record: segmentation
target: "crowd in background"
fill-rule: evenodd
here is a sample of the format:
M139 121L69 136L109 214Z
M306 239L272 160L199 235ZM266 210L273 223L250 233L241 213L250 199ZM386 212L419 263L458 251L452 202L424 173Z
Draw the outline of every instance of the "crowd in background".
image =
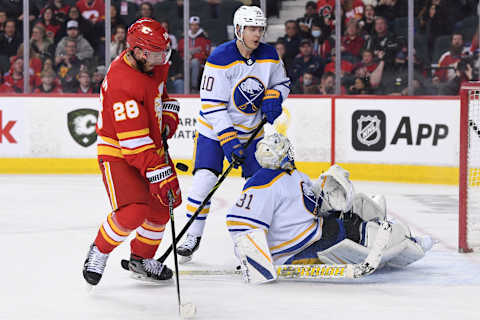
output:
M29 76L31 93L97 93L105 74L105 0L29 0L30 50ZM341 15L342 36L340 40L341 94L383 94L407 95L408 74L407 63L408 0L342 0ZM478 0L414 0L414 95L457 95L462 81L478 80ZM285 34L274 43L292 81L292 93L305 94L333 94L335 86L336 41L335 36L335 0L319 0L307 2L304 16L284 22ZM171 64L167 86L170 93L184 93L183 65L185 40L183 33L183 0L111 0L111 27L110 52L112 61L126 48L126 33L130 24L140 17L151 17L161 22L169 33L172 49ZM240 5L260 5L260 0L191 0L188 37L190 50L190 91L198 92L200 76L207 58L213 48L228 39L227 26L232 24L233 13ZM23 0L0 0L0 93L23 93ZM278 16L282 1L267 0L267 17Z

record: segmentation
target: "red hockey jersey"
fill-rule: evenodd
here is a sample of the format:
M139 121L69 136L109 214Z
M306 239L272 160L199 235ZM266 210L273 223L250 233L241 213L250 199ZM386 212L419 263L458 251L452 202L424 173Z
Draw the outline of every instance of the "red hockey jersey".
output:
M155 167L165 162L161 135L162 121L162 99L168 98L166 90L166 82L168 71L168 65L156 66L151 75L143 73L131 66L125 56L125 50L112 63L102 84L100 96L102 107L97 124L98 144L98 160L115 161L125 161L130 165L136 167L143 176L147 169Z

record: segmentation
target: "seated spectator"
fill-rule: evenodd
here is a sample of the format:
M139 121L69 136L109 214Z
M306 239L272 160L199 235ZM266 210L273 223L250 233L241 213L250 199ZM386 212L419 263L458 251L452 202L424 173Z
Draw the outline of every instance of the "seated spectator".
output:
M42 60L35 55L32 47L30 47L29 58L29 76L34 80L39 81L40 71L41 73L42 67ZM12 62L19 57L23 57L24 51L23 43L22 43L19 48L16 56L11 58Z
M384 18L392 24L395 18L402 17L406 17L408 14L408 1L400 0L379 0L377 6L375 10L378 16L386 17Z
M313 1L308 1L306 4L305 9L305 13L303 17L297 19L297 24L299 28L299 33L301 38L310 38L311 36L311 27L313 22L316 21L320 20L320 18L317 12L317 4Z
M347 24L344 36L342 38L342 44L341 49L342 55L342 59L346 59L353 63L358 62L360 56L360 52L364 45L364 38L360 34L359 29L357 25L357 20L350 20Z
M170 60L170 66L168 74L167 87L167 92L174 94L184 93L184 85L183 64L182 59L177 51L172 49Z
M0 34L0 55L5 55L6 57L10 57L15 56L19 47L22 42L21 38L17 32L15 20L11 19L7 19L5 23L5 31Z
M475 63L473 57L463 57L456 66L455 71L455 77L451 79L446 83L440 87L440 94L445 95L459 95L460 93L461 84L464 82L473 81L479 81L478 72L478 68L475 67Z
M78 29L79 25L76 20L69 20L67 23L67 36L61 39L57 46L55 53L56 60L60 57L66 55L66 45L68 41L72 41L76 43L76 47L75 54L78 59L81 60L89 59L93 57L94 50L88 41L80 34Z
M316 20L312 22L311 31L311 36L313 47L313 54L316 56L322 56L322 46L325 41L325 39L328 39L330 35L330 31L328 27L323 23L323 20Z
M393 65L397 52L403 47L403 43L398 39L396 35L388 31L387 23L385 18L379 16L375 18L375 31L373 35L365 41L365 48L373 52L376 58L385 60L386 67Z
M362 0L345 0L341 3L343 3L342 7L344 16L344 23L346 24L351 21L356 21L360 20L363 16L364 12L364 4Z
M91 79L90 75L87 70L82 70L78 73L77 77L78 85L77 90L73 93L77 93L88 94L94 93L91 81Z
M295 86L292 91L292 93L301 94L319 94L320 92L319 87L319 83L318 78L313 75L312 71L308 70L302 75L302 76L300 80Z
M366 5L365 8L363 18L359 21L359 25L361 28L361 32L364 36L367 35L371 36L374 32L375 16L375 7L371 5Z
M439 5L435 4L430 0L421 10L418 17L419 25L419 30L423 33L427 33L428 45L428 49L430 53L433 53L435 41L439 36L444 35L450 34L452 31L452 27L447 23L449 14L448 9L446 5Z
M168 21L164 20L160 22L168 34L169 36L170 41L170 45L171 49L176 50L178 49L178 42L176 36L169 31L169 25Z
M277 42L275 45L276 51L280 59L283 61L285 69L286 72L288 77L291 78L291 65L286 63L285 61L285 57L286 49L285 44L281 41L277 41Z
M369 74L371 73L377 68L378 64L379 63L374 60L373 52L369 50L365 49L361 51L361 54L362 58L360 62L356 63L353 68L355 70L359 68L363 68L364 67Z
M17 57L13 57L10 70L7 74L4 75L3 79L3 83L0 87L0 93L23 93L24 91L23 60L21 56ZM29 84L30 82L30 87L34 88L35 78L30 76Z
M432 80L434 82L446 82L453 79L456 75L455 67L462 57L468 53L468 49L465 49L464 46L463 35L459 33L454 33L452 36L450 48L449 50L442 54L438 62L439 69L436 70L434 77Z
M125 26L121 25L117 25L117 26L113 35L113 40L111 43L110 49L111 61L112 61L118 56L119 56L122 51L125 50L126 46L126 30Z
M189 46L190 56L189 55L190 62L191 88L195 90L199 90L200 71L204 64L210 53L211 47L211 41L207 37L204 32L204 31L200 26L200 18L197 16L191 16L190 19L190 25L188 33ZM184 38L181 38L179 44L179 53L182 59L186 59L183 55L184 47Z
M101 86L105 76L106 70L105 66L101 65L98 65L92 75L92 89L93 93L99 93L100 91Z
M322 75L320 85L318 86L320 94L325 95L330 95L335 93L335 74L330 72L326 72Z
M298 28L297 24L295 20L287 20L285 23L285 36L278 38L277 42L281 41L285 44L286 52L283 59L284 63L288 64L292 64L293 60L299 52L299 49L301 38L299 35Z
M68 12L70 8L70 5L65 4L65 0L49 0L49 2L48 6L51 6L54 10L54 16L57 21L61 23L63 23L67 20Z
M313 49L312 42L308 39L303 39L300 44L300 52L294 60L292 66L292 81L295 85L299 80L300 82L300 77L304 74L307 69L311 71L316 77L320 78L324 71L324 63L323 59L317 56L313 56Z
M142 18L153 18L153 5L150 3L146 1L143 1L139 6L137 19Z
M0 34L4 32L5 28L5 24L7 20L7 13L1 6L0 8Z
M371 90L369 80L368 78L359 77L355 77L354 80L354 84L350 86L348 90L348 94L353 95L362 95L371 94Z
M342 58L340 67L341 71L341 74L342 78L346 75L348 75L352 73L353 69L353 65L350 61L343 59ZM336 67L335 68L336 55L335 48L333 48L331 52L330 61L325 67L324 73L325 72L330 72L335 73Z
M57 74L61 80L62 86L64 92L75 92L77 85L76 76L80 71L82 69L86 68L82 60L79 59L76 53L76 41L68 39L65 46L65 54L56 56L55 63Z
M32 92L35 93L62 93L60 86L56 83L55 78L56 80L56 75L54 71L52 70L47 70L49 69L42 71L41 76L40 74L41 81L41 85L40 85Z
M50 39L51 43L54 43L56 34L58 33L61 27L60 23L59 22L56 18L54 14L54 8L52 7L45 7L41 12L40 18L36 21L35 25L41 24L45 29L46 36Z
M46 35L46 30L42 24L37 24L33 27L30 42L30 47L33 51L34 55L43 61L44 59L49 58L53 58L55 49L54 45L51 39Z
M86 19L90 21L94 24L97 22L105 19L105 7L104 0L78 0L76 6L80 12L81 15Z

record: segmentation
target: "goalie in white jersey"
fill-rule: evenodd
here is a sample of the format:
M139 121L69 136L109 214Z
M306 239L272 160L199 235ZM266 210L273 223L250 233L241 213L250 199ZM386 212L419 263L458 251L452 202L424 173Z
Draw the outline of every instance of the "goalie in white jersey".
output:
M251 282L263 282L275 279L275 275L269 274L268 270L274 270L273 265L290 264L308 264L331 263L335 264L360 263L366 252L365 247L370 248L373 244L380 222L386 219L386 205L384 196L368 197L361 193L355 193L347 171L336 165L329 168L318 180L313 182L304 174L295 168L291 144L287 138L276 133L267 136L258 143L255 155L262 168L246 183L240 196L227 215L227 226L234 241L237 256L241 260L244 273ZM430 237L415 238L407 226L397 222L392 224L392 233L382 260L383 265L387 264L398 267L403 267L421 258L433 245Z
M216 48L207 60L202 77L200 92L201 108L196 129L194 156L194 174L193 185L187 199L187 217L190 218L206 197L217 181L217 176L222 172L224 156L230 162L235 161L236 165L241 164L243 178L251 177L260 167L254 156L256 144L263 135L263 129L246 150L243 145L259 125L264 116L271 125L282 112L282 103L289 94L290 81L286 74L283 64L274 47L261 42L266 26L266 19L261 9L254 6L242 6L234 14L234 24L236 39L223 44ZM178 254L183 256L181 262L189 261L198 248L210 207L209 202L202 210L188 230L187 237L184 243L178 247Z

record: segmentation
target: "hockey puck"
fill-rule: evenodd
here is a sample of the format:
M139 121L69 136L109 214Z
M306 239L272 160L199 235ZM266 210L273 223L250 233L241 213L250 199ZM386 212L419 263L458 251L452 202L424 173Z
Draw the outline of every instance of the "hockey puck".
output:
M176 169L177 169L183 172L187 172L188 170L188 166L186 164L180 162L176 163L176 167L175 165Z
M182 303L180 306L180 316L185 319L193 318L195 316L196 312L196 307L193 303L189 302L185 303Z

